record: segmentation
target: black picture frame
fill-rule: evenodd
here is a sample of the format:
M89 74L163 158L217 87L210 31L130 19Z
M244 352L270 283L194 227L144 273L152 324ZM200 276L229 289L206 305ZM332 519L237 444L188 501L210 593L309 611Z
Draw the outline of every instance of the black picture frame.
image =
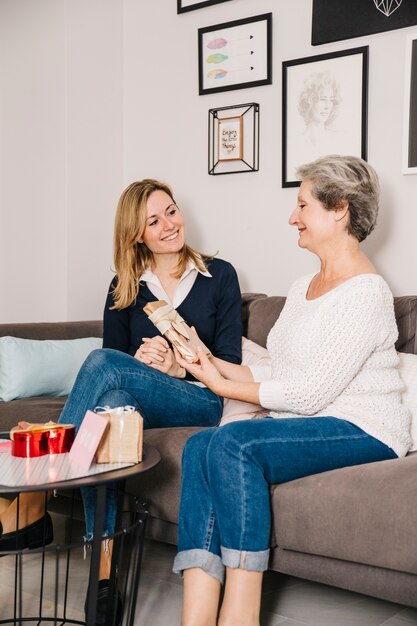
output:
M208 117L208 174L213 175L218 175L248 172L255 172L259 170L259 120L260 108L259 103L248 103L209 109Z
M183 6L183 0L177 0L177 13L179 14L207 7L213 5L225 2L231 0L199 0L190 5Z
M272 12L237 20L205 27L198 30L199 95L203 95L231 90L267 85L272 83Z
M312 45L318 45L387 31L417 25L417 1L411 0L313 0L312 23Z
M295 176L295 167L329 154L351 154L367 160L368 45L345 50L282 62L282 187L295 187L300 185Z
M417 32L408 36L406 46L405 71L404 108L403 158L403 174L417 174Z

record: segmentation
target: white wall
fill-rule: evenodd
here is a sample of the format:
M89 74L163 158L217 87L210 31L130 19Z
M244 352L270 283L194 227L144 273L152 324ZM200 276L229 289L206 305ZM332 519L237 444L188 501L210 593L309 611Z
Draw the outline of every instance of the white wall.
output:
M111 279L114 210L123 185L123 73L122 69L123 49L123 17L120 0L66 0L67 50L67 92L66 96L67 116L67 184L66 188L68 224L67 234L68 238L67 319L101 319L105 296Z
M114 207L123 184L123 122L122 113L123 91L122 55L123 50L122 5L118 0L1 0L0 5L0 272L1 295L0 321L39 321L77 319L96 319L101 317L105 293L111 276Z
M295 276L315 269L316 260L296 245L297 236L286 223L298 190L281 188L281 63L286 60L369 44L369 89L368 158L380 174L383 197L378 227L364 246L397 294L417 293L414 269L417 265L416 216L417 176L401 175L402 126L405 38L416 27L315 47L310 45L312 0L234 0L180 15L176 14L176 0L2 0L0 7L0 270L2 290L0 321L21 321L100 318L105 294L110 277L113 216L119 193L130 182L147 176L169 181L187 218L189 243L233 262L238 271L243 289L284 295ZM197 28L271 11L273 15L273 85L198 97L197 54ZM260 103L260 172L226 176L207 175L207 109L253 101Z
M65 158L65 101L63 95L65 87L64 71L65 65L64 35L65 31L65 16L62 3L46 0L33 3L16 0L0 3L0 156L0 284L1 292L0 319L6 321L65 319L67 312L67 244Z

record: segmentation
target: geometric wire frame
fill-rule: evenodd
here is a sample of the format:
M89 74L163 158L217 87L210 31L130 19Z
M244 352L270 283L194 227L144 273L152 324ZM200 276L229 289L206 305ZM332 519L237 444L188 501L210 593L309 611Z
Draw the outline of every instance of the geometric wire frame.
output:
M259 171L259 103L248 103L217 108L208 110L208 174L213 175Z

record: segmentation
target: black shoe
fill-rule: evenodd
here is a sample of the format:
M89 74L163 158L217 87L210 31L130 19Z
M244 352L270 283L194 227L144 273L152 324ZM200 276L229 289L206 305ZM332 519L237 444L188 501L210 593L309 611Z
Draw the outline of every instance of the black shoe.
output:
M121 595L118 589L115 589L113 597L110 597L110 579L103 579L98 581L97 605L96 612L96 626L103 626L106 622L106 614L109 607L109 624L116 626L120 626L123 614L123 607ZM85 604L85 613L87 613L88 592Z
M0 553L10 551L27 549L33 549L51 544L53 540L53 527L50 515L47 512L44 517L33 523L19 530L3 534L0 521Z

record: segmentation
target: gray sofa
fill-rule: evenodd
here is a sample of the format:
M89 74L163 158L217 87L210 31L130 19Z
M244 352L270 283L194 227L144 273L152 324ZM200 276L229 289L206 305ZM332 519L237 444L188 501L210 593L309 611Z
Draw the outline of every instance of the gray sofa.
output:
M367 594L417 608L417 453L410 453L406 458L331 471L271 487L271 500L273 515L270 568L276 571ZM145 441L159 448L162 460L156 468L128 485L128 490L137 493L150 504L151 519L148 528L151 538L170 543L176 543L182 448L186 441L198 428L153 429L145 433ZM285 297L268 297L263 294L243 294L243 314L245 334L258 344L265 345L267 333L282 310ZM9 335L28 338L71 338L102 335L101 322L70 322L45 324L0 324L0 336ZM7 430L22 418L31 421L57 419L65 399L44 397L0 403L0 430ZM395 298L396 317L399 328L398 351L417 353L417 296Z

